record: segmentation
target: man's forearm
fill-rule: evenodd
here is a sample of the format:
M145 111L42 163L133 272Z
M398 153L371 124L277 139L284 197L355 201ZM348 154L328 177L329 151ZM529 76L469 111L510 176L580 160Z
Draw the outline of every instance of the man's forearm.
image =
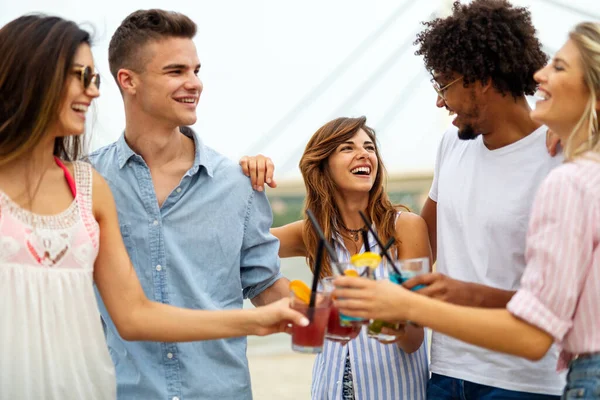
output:
M266 305L283 298L289 297L290 293L289 284L289 280L283 276L270 286L255 297L251 299L252 304L257 307Z
M516 292L517 291L511 291L499 289L475 283L467 283L467 289L471 294L469 297L471 300L470 304L461 304L468 306L488 308L505 308L507 304Z

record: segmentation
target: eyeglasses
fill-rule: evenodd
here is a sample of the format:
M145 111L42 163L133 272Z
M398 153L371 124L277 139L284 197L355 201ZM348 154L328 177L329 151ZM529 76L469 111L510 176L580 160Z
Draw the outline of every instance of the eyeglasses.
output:
M431 82L434 89L440 98L441 97L444 101L445 102L446 100L445 95L445 91L452 85L457 82L463 79L462 75L461 77L458 78L442 87L440 87L439 83L433 78L429 81Z
M81 84L82 82L83 88L87 90L92 82L93 82L99 91L100 85L100 75L97 73L93 73L91 66L76 66L74 73L80 76Z

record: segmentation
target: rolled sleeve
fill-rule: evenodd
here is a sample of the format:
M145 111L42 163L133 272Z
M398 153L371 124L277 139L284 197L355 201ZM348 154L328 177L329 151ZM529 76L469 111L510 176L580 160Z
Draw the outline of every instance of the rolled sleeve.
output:
M270 233L272 222L272 212L268 199L264 193L253 191L249 199L244 228L244 237L242 245L240 262L241 272L241 278L244 298L252 299L269 287L282 277L280 270L280 260L278 256L279 240Z
M589 256L591 252L588 247L593 245L593 238L586 223L589 208L586 204L583 182L578 182L577 168L572 165L563 165L552 172L543 183L537 193L529 225L526 253L527 266L521 281L521 287L506 307L514 315L536 326L550 334L558 341L562 341L573 325L573 318L586 275L585 269L590 263Z

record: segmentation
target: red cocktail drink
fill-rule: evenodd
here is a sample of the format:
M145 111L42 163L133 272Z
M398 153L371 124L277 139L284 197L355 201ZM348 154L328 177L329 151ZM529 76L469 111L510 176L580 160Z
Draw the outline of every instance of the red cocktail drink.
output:
M308 326L304 327L295 325L292 326L292 350L304 353L321 353L323 346L331 308L331 299L329 293L326 294L318 293L314 308L309 308L309 304L296 297L292 291L291 300L291 307L307 316L310 322Z
M338 309L332 306L327 327L327 331L326 338L335 340L340 341L348 341L354 339L360 332L362 325L356 324L349 326L344 326L340 325L340 317Z

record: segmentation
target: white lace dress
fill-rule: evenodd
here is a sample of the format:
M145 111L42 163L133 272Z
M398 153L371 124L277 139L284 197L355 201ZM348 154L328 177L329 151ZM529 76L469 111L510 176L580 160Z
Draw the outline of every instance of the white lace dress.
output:
M92 214L91 187L92 170L89 164L78 162L74 164L75 172L76 197L68 209L55 216L39 216L22 209L0 190L0 399L36 400L53 399L116 399L116 388L114 367L107 349L93 287L93 265L98 252L99 228Z

